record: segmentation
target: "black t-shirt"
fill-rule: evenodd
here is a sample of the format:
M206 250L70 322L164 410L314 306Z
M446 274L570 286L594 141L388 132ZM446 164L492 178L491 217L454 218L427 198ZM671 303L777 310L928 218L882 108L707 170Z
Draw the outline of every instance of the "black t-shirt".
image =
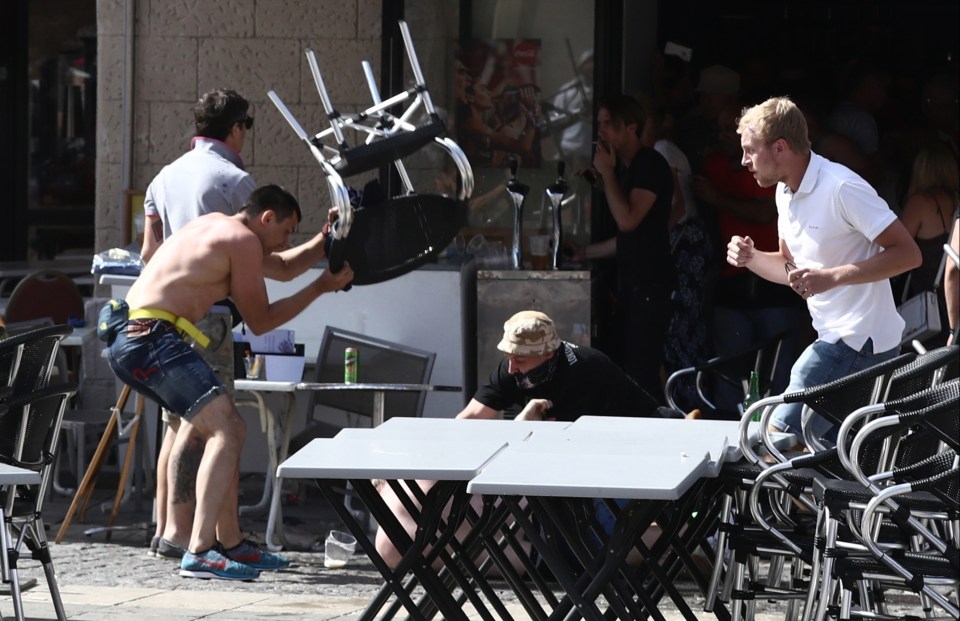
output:
M518 413L533 398L549 399L553 405L545 417L571 422L584 415L656 417L659 404L603 353L589 347L577 347L564 342L557 353L558 359L556 371L550 381L529 390L520 388L514 377L509 374L507 359L502 360L495 372L491 374L489 384L480 388L473 397L485 406L514 414Z
M617 263L621 288L654 285L670 288L674 282L674 269L670 254L668 225L673 193L673 179L671 170L665 159L655 149L643 147L634 156L629 166L617 173L624 196L628 201L631 190L638 187L656 194L656 199L650 211L633 231L617 233Z

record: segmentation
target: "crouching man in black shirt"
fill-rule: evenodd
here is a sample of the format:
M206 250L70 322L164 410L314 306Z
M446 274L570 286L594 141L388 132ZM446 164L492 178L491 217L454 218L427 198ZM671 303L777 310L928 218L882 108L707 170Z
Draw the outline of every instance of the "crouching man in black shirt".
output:
M497 348L505 355L487 385L481 388L456 418L496 418L502 412L519 420L555 420L572 422L582 415L661 417L680 417L673 410L663 407L603 353L588 347L579 347L562 341L557 334L553 321L546 314L536 311L520 311L504 323L504 335ZM418 526L388 485L382 484L379 489L383 498L411 536L415 535ZM382 530L377 530L376 549L392 569L399 563L402 557ZM426 492L435 482L420 480L419 484Z

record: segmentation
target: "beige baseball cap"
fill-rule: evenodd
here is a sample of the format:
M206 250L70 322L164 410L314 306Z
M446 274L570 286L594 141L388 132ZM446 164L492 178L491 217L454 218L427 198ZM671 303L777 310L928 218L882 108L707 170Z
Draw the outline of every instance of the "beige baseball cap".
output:
M504 325L504 335L497 348L504 353L523 356L537 356L553 352L561 346L561 340L557 334L553 321L545 314L540 311L520 311L507 320Z

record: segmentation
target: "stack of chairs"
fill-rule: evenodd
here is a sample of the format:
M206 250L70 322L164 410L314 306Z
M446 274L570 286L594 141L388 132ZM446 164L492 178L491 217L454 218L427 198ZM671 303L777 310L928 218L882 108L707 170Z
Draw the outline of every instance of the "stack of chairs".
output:
M76 392L76 385L68 383L48 386L61 339L73 332L69 325L57 325L31 330L0 340L0 462L39 472L41 482L37 485L11 485L0 488L0 530L3 560L3 581L10 584L16 620L25 619L21 595L18 562L24 547L30 551L32 559L41 562L58 620L67 619L62 603L53 564L46 538L43 517L43 502L52 480L56 449L62 420L68 401Z
M826 601L820 591L824 560L824 525L828 523L821 491L832 485L839 488L865 487L855 473L858 466L873 473L894 466L902 468L937 452L937 443L930 440L928 434L911 433L912 426L890 431L888 438L874 440L867 449L852 457L847 447L870 418L895 407L901 412L924 408L924 401L943 397L921 394L942 381L943 369L958 358L956 346L939 349L919 356L911 353L827 384L796 393L762 399L745 413L741 425L741 445L747 461L727 467L722 475L727 488L715 558L715 566L706 605L708 611L721 602L731 602L733 618L753 617L755 598L788 600L787 618L798 618L804 601L804 618L812 618L814 601ZM806 432L803 440L811 452L781 454L766 431L774 406L788 402L799 402L841 427L837 447L825 448L823 443ZM747 443L749 423L755 410L763 412L760 425L766 455L762 457ZM767 576L760 576L761 559L769 562Z

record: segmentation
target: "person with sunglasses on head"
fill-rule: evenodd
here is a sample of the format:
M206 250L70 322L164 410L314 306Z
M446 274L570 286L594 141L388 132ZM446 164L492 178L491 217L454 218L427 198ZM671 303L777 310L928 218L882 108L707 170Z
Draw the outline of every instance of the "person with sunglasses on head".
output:
M249 112L249 102L234 90L219 88L203 94L194 106L195 134L191 141L191 149L163 168L148 186L144 202L145 219L144 240L141 255L147 262L164 239L193 219L207 213L218 212L230 215L238 213L256 186L253 177L247 172L241 155L248 133L253 128L253 119Z
M148 263L167 238L198 217L210 213L222 213L229 216L239 213L256 187L253 177L247 172L241 155L247 136L253 125L249 102L233 89L217 88L203 94L194 106L195 135L191 141L191 149L163 168L148 186L144 201L145 223L141 256ZM171 455L181 419L165 409L162 416L167 424L158 458L156 496L156 529L150 545L150 555L178 559L182 557L192 529L195 500L189 481L192 469L181 466L183 455ZM211 365L224 385L232 392L233 368L233 345L230 333L239 318L229 300L219 301L197 324L201 332L214 338L210 347L197 349L202 358ZM172 464L172 474L167 473Z

